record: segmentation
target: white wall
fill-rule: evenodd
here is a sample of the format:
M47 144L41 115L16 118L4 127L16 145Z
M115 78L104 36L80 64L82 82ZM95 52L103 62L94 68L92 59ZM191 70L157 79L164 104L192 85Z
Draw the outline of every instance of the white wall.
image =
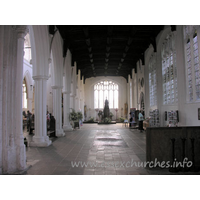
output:
M105 80L112 81L117 83L119 87L119 101L118 114L118 118L122 116L124 116L124 105L127 101L127 82L125 78L123 77L108 76L108 77L99 76L94 78L94 77L86 79L84 87L85 99L85 105L86 105L88 110L87 113L87 119L89 119L89 117L94 117L95 120L96 118L96 112L94 108L94 85L99 82ZM110 109L110 110L113 114L114 115L112 119L115 120L116 118L116 112L114 109ZM123 113L121 113L121 108L123 108ZM90 108L90 112L89 110Z
M200 122L198 119L198 108L200 108L200 102L194 102L190 103L186 101L186 97L187 93L186 91L187 85L185 71L185 58L183 32L183 26L176 26L176 31L173 33L175 38L176 52L177 79L178 97L178 102L171 105L163 105L162 71L162 66L161 51L163 43L166 38L167 34L171 33L171 28L167 25L162 32L160 32L156 39L157 52L155 53L152 45L146 50L145 55L145 69L144 73L145 79L145 107L146 117L150 116L149 115L149 110L158 108L160 113L160 118L161 126L166 126L167 124L164 117L165 111L175 110L179 110L179 126L199 126ZM153 52L156 56L157 65L156 63L157 71L157 105L150 107L149 100L149 80L148 76L149 74L148 67L149 59ZM198 40L200 41L200 27L198 27ZM200 48L200 43L199 44L199 50ZM138 72L137 75L139 78Z

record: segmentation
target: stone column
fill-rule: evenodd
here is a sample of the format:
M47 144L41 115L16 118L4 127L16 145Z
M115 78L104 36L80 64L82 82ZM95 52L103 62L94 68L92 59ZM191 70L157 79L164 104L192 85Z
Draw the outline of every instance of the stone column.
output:
M15 134L17 157L16 156L17 162L17 168L18 170L22 170L26 168L26 153L25 149L23 133L22 126L22 94L23 74L23 66L24 46L24 38L28 31L26 26L17 26L17 28L16 28L18 40L17 41L17 67L16 74L15 93L15 117L16 115L15 122Z
M79 110L79 106L78 105L79 99L77 95L75 98L75 111L78 112Z
M82 97L79 102L80 102L80 107L81 113L83 111L82 108L83 107L82 104Z
M64 131L69 131L73 130L70 124L69 118L70 108L70 92L65 91L63 92L64 98L64 125L63 127Z
M47 82L48 76L42 76L38 75L40 76L33 76L33 78L35 82L35 136L33 136L33 140L30 144L30 146L34 146L43 147L49 146L52 142L51 141L47 135L47 130L46 111L46 101L47 103L46 96Z
M70 108L74 109L75 111L75 95L71 94L70 95Z
M66 60L65 59L64 73L64 89L63 93L64 103L64 123L63 127L64 131L69 131L73 130L72 126L70 124L69 118L70 108L72 108L71 100L70 98L70 94L72 89L71 78L72 80L71 73L72 75L71 70L71 54L68 50Z
M52 89L54 89L55 99L54 97L55 101L53 102L54 104L54 114L56 121L56 136L58 137L63 136L66 134L63 132L62 125L62 112L61 103L62 105L61 98L62 93L61 95L61 93L62 87L56 86L52 86Z
M78 111L82 110L81 109L81 99L79 97L78 102Z

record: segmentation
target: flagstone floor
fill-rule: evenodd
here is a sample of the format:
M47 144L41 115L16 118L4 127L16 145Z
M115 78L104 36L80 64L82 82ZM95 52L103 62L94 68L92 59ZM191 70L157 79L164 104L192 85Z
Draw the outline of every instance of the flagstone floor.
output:
M29 147L26 148L27 161L27 165L30 166L25 174L30 175L146 175L150 174L154 175L161 174L174 174L165 169L149 169L142 166L146 160L146 136L145 131L141 132L136 129L130 129L120 124L103 125L91 124L82 124L81 129L77 129L66 133L66 136L54 139L51 146L45 148Z

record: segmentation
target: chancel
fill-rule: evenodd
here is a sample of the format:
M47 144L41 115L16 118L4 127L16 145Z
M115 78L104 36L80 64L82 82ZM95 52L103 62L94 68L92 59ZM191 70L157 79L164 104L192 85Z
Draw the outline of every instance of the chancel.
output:
M200 141L199 137L200 111L200 66L199 62L200 50L200 25L194 25L55 25L1 25L0 30L0 153L0 174L59 174L63 175L88 174L94 175L99 174L125 175L146 174L200 174ZM96 167L83 165L84 167L75 165L80 162L100 164ZM143 120L143 131L138 130L139 120ZM167 163L163 168L157 163ZM156 165L146 164L151 163L157 161ZM139 118L140 110L143 118Z

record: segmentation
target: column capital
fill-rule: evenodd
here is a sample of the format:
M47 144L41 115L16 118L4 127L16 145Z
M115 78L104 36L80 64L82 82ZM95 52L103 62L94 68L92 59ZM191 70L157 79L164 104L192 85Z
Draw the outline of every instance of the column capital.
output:
M14 28L16 28L16 31L18 35L17 34L18 38L19 40L20 38L23 39L24 39L24 38L28 32L28 30L27 25L18 25Z
M62 89L64 87L62 86L51 86L52 89Z
M49 76L37 75L39 76L32 76L32 77L34 81L37 80L42 80L40 79L48 80L49 78Z

